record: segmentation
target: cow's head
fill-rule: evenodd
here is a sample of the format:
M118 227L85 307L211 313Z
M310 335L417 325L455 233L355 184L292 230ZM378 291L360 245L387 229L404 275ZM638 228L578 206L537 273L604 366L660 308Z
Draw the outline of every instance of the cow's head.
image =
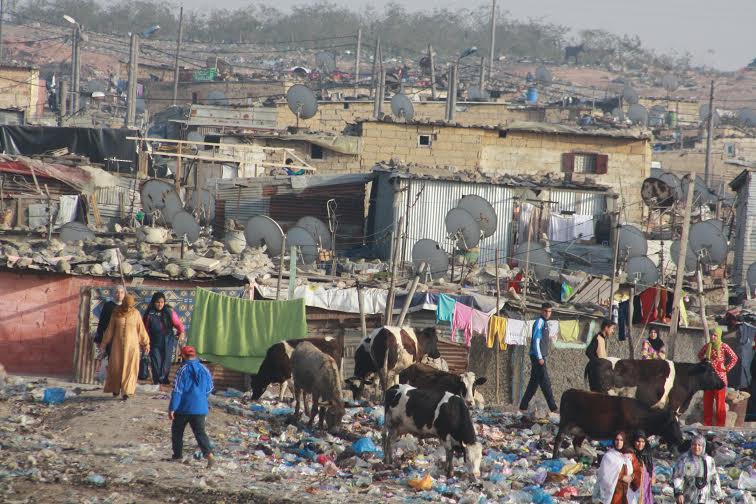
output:
M416 333L420 352L420 355L428 355L431 359L436 359L442 357L438 349L438 337L436 327L428 327L417 332Z
M701 390L718 390L724 388L725 384L721 378L717 374L709 361L703 361L693 366L689 374L696 385L696 389Z
M345 408L344 404L340 401L329 404L325 409L325 419L326 425L328 430L331 430L341 425L341 422L345 413Z
M468 468L470 472L476 480L480 478L481 473L480 468L482 460L482 447L481 443L477 442L464 446L464 447Z
M474 405L474 397L475 387L485 384L487 380L485 377L476 377L475 373L471 372L466 372L460 375L461 381L461 389L458 393L465 401L469 407Z
M266 390L269 383L265 380L259 375L251 375L251 388L252 394L251 399L255 401L259 399Z
M345 380L345 383L352 393L354 401L360 401L363 397L365 386L373 386L373 381L366 378L362 378L357 376L353 376Z
M661 436L670 448L676 449L683 441L683 437L677 413L673 411L668 411L662 419L663 423L661 430Z

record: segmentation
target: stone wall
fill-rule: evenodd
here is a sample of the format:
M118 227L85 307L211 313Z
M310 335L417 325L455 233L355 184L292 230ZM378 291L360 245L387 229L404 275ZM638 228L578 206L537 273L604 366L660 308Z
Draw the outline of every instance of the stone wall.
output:
M222 92L225 98L221 104L228 105L250 105L254 102L259 100L263 101L269 97L283 96L288 88L288 83L284 81L267 81L262 80L246 82L185 82L179 83L177 103L181 105L191 104L195 93L198 102L206 104L211 92ZM166 108L172 103L173 89L173 82L144 82L145 88L144 98L148 112L153 114Z

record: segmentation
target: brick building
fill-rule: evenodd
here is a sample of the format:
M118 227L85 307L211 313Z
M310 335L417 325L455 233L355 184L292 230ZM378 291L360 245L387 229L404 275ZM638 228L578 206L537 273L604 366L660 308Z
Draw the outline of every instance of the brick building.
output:
M44 81L40 81L39 69L32 67L24 67L5 65L0 65L0 108L7 109L19 109L24 110L27 121L31 119L42 115L46 96L46 86Z

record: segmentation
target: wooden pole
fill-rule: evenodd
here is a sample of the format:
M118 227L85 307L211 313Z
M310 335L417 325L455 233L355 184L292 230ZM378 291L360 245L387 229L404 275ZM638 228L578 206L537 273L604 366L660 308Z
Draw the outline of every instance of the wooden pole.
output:
M435 74L434 58L432 46L429 43L428 48L428 55L430 62L430 67L431 89L431 96L434 101L437 99L436 89Z
M614 294L617 271L619 251L619 219L620 211L614 213L614 218L612 223L613 253L613 268L611 274L610 290L608 312L609 319L612 315Z
M384 325L392 325L396 277L397 277L398 262L398 256L400 247L401 235L401 230L403 229L404 217L402 216L399 220L398 225L395 229L394 236L394 248L392 252L392 270L390 284L386 302L386 309L384 317Z
M495 49L496 15L496 0L492 0L492 7L490 25L490 54L489 67L488 72L489 78L492 78L493 72L493 64L495 57Z
M627 336L628 340L629 352L630 359L635 359L634 354L634 347L632 329L632 322L634 314L634 304L633 302L635 294L635 285L630 289L630 294L628 310L628 316L629 322L627 326Z
M683 219L679 255L677 262L677 266L676 279L674 293L672 319L670 323L670 330L668 340L669 350L668 355L669 360L673 360L675 355L675 345L677 336L683 280L685 275L685 262L688 246L688 239L693 199L695 176L695 170L691 169L688 180L686 204ZM703 319L706 314L702 314Z
M521 307L523 319L527 321L527 309L526 305L527 301L527 292L529 273L529 261L531 245L531 239L533 223L532 216L528 224L527 247L525 264L523 280L524 280L522 292ZM520 349L519 381L518 394L516 398L516 404L518 406L523 394L524 382L525 348L523 345Z
M360 314L360 321L363 339L367 337L366 318L364 304L364 294L363 289L361 285L358 281L356 286L357 290L359 310Z
M495 388L496 400L497 404L501 404L500 387L500 376L501 372L500 367L500 346L498 341L494 341L495 351L495 365L496 371ZM500 309L500 296L499 273L499 249L498 246L495 250L495 267L496 289L496 307L495 316L498 316Z
M354 88L354 96L357 97L358 95L359 77L360 67L361 51L362 33L362 29L360 28L357 35L357 42L355 58Z
M175 58L174 65L174 78L173 87L172 104L174 107L177 103L177 99L179 79L179 62L181 46L182 42L183 24L183 6L181 6L179 16L179 23Z
M288 294L288 299L290 300L294 299L294 293L296 285L296 273L297 251L297 246L290 246L290 260Z
M178 156L176 160L175 187L176 191L180 191L181 185L181 181L183 177L183 173L182 158L181 156L182 152L182 144L178 144ZM196 186L194 190L197 190Z
M410 287L397 323L397 327L402 327L403 324L411 304L412 299L416 291L420 279L425 269L426 263L422 261L418 268L416 275L413 280Z
M708 188L711 183L711 161L712 141L712 137L714 110L713 106L714 100L714 82L712 79L710 86L709 109L707 120L707 136L706 151L704 175L704 181Z
M280 300L280 294L283 272L285 265L286 238L286 235L284 235L283 238L281 250L279 258L279 269L277 282L276 293L276 300Z
M377 79L377 72L380 50L381 38L380 40L380 33L377 38L374 53L372 68L372 74L371 81L372 83L370 91L370 97L374 98L377 93L378 82Z
M697 277L697 288L700 308L701 314L702 325L704 330L704 343L708 342L709 334L710 334L709 330L708 321L706 315L706 306L703 286L702 275L702 267L700 259L697 262L696 279Z

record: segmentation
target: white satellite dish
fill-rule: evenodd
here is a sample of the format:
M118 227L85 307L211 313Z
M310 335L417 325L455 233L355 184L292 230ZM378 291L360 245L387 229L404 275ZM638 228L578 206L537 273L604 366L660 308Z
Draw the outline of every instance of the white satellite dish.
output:
M481 238L481 227L474 217L467 210L458 207L450 209L445 218L445 223L447 232L450 238L456 240L458 248L465 250L469 250L477 246Z
M414 244L411 252L414 269L418 272L420 264L424 262L432 278L439 278L447 275L449 264L449 256L436 241L429 239L421 239Z
M283 231L276 221L267 216L260 215L252 217L247 221L244 232L246 240L248 246L257 248L266 247L266 253L271 257L275 257L281 255L282 251L284 235Z

